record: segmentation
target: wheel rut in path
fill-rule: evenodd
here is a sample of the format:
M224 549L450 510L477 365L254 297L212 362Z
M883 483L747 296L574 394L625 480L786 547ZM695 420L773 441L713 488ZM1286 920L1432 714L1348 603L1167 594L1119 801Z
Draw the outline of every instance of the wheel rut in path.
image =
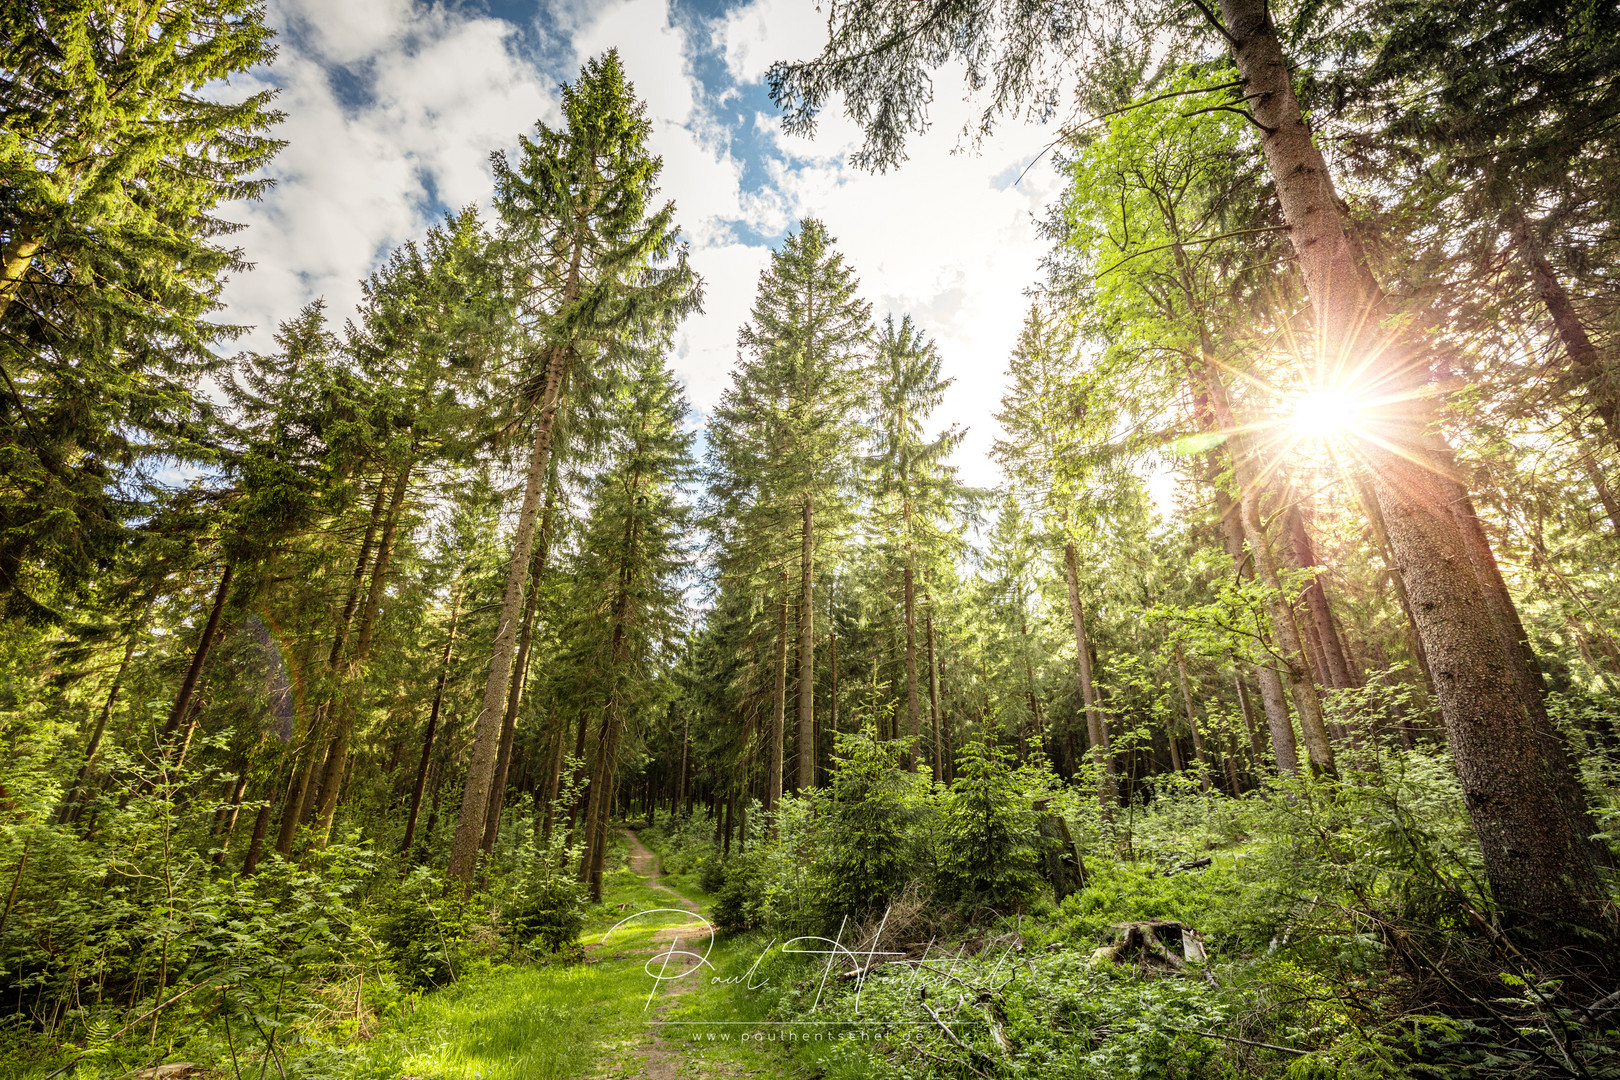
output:
M636 1043L619 1047L612 1060L597 1075L600 1080L636 1077L645 1080L679 1080L700 1076L709 1077L729 1074L715 1072L715 1062L694 1062L675 1038L668 1037L656 1021L661 1020L676 998L693 990L698 985L698 976L677 979L662 990L649 1018L654 1022ZM625 828L624 833L629 846L631 871L644 878L649 887L669 895L672 901L670 905L697 914L700 906L663 882L659 857L642 843L634 831ZM657 930L653 940L666 943L679 937L681 950L702 954L711 932L706 925L686 923ZM691 957L677 957L671 961L666 975L688 972L699 963ZM682 1070L683 1063L693 1067Z

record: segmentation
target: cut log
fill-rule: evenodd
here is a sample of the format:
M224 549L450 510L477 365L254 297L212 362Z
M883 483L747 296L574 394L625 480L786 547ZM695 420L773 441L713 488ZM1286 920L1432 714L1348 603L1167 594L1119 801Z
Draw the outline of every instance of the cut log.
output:
M1050 800L1035 800L1034 809L1042 815L1038 822L1038 829L1045 841L1043 857L1043 875L1053 887L1055 900L1059 905L1067 895L1081 891L1087 886L1088 876L1082 856L1062 815L1047 812Z

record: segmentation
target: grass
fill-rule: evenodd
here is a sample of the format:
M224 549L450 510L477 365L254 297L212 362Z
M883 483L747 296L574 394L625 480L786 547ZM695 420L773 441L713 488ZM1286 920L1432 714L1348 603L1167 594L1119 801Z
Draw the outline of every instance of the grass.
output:
M410 1014L385 1026L369 1043L358 1074L371 1077L411 1076L431 1080L562 1080L592 1074L609 1058L640 1042L648 984L644 958L655 950L653 936L660 927L679 924L685 917L672 913L637 920L616 930L586 964L502 967L423 997ZM601 941L604 932L635 911L672 906L669 894L651 888L627 866L627 847L618 835L608 857L603 903L589 908L581 939L588 947Z

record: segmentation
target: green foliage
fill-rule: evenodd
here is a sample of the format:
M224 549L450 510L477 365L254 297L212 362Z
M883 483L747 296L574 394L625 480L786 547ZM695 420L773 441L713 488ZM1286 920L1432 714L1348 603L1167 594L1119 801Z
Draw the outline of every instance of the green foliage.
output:
M378 902L373 920L377 940L386 949L394 970L403 983L418 988L440 987L487 966L481 942L477 940L483 917L482 896L465 894L458 888L447 888L443 874L428 867L416 867L391 894ZM554 912L552 920L565 917Z
M927 864L920 842L920 826L931 810L927 782L919 775L900 768L905 744L879 741L869 726L857 734L838 734L836 745L836 770L822 806L817 835L815 873L826 921L834 927L844 917L863 918L882 908Z
M1034 766L1017 767L1011 750L982 739L968 744L959 754L954 782L943 802L938 882L943 896L962 905L1003 909L1019 907L1031 899L1042 884L1037 869L1042 847L1033 802L1052 779Z

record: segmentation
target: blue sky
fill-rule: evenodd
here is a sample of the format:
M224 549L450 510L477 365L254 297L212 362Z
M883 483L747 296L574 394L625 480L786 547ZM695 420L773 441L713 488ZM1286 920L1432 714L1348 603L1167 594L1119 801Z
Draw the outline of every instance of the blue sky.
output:
M1052 136L1052 129L1013 121L976 151L960 147L959 131L975 112L955 71L938 76L933 130L911 145L908 165L883 177L859 172L845 162L860 136L840 115L828 115L814 141L784 137L762 81L771 60L812 56L822 44L826 24L811 0L633 0L425 3L408 0L271 0L270 19L281 31L281 53L272 69L239 82L277 85L289 144L273 168L279 182L268 198L227 215L248 225L239 238L256 268L226 286L231 318L257 327L246 345L265 348L273 325L319 295L340 320L354 308L361 280L394 246L420 235L446 208L490 199L489 152L508 148L539 119L557 120L556 89L590 56L616 46L653 120L652 144L665 160L663 182L707 286L706 311L684 324L672 362L700 413L710 409L728 381L736 339L769 252L802 216L821 217L855 267L876 316L911 313L939 343L946 373L958 381L935 419L971 429L957 459L970 483L994 483L997 473L987 460L1005 367L1044 248L1033 223L1060 188L1059 178L1043 163L1015 186L1011 182Z

